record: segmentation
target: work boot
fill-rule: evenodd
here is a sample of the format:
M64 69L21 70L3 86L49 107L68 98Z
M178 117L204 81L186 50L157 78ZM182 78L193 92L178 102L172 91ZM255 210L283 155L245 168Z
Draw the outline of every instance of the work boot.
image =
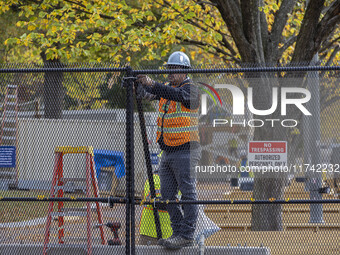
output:
M164 239L162 238L158 240L157 244L163 246L164 246L164 242L172 239L176 236L173 235L169 237L170 238Z
M183 237L179 236L175 236L175 237L170 239L170 238L165 240L162 245L169 249L180 249L184 247L193 246L194 244L194 240L192 239L187 239Z
M157 243L158 245L163 246L164 242L165 240L167 240L162 238L158 240Z

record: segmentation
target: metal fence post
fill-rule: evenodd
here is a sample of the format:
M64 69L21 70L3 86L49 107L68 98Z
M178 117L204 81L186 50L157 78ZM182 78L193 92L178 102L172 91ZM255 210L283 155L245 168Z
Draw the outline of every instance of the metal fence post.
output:
M320 101L319 76L318 72L309 72L307 75L307 85L314 99L312 107L310 108L312 115L311 119L313 123L310 126L310 147L311 161L307 163L313 164L311 166L316 166L321 163L320 148L321 143L320 124ZM313 172L308 179L310 190L310 199L322 200L322 194L318 191L322 186L322 173ZM323 204L310 204L310 223L324 223L323 216ZM313 58L312 63L317 65L318 59L318 53Z
M126 206L126 255L134 254L135 237L135 233L134 228L135 228L134 217L135 217L134 210L134 161L134 124L133 101L133 84L131 79L133 71L131 67L127 67L126 76L122 79L124 79L124 85L126 89L126 152L126 199L127 197Z
M147 139L147 134L145 120L143 112L142 99L137 95L136 97L138 113L141 131L142 133L142 139L144 152L146 163L147 173L150 190L151 200L156 199L156 194L152 168L149 147ZM162 234L160 221L159 214L157 208L153 206L153 212L155 223L157 236L157 240L162 238ZM137 91L137 84L135 84L135 91Z

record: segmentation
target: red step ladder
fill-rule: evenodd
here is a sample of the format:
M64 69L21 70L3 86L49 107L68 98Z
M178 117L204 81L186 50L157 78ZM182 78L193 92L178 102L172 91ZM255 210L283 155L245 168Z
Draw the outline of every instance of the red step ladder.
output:
M95 169L93 147L74 147L64 146L64 147L55 147L55 159L54 168L51 191L50 192L50 197L55 197L55 193L57 192L57 197L63 197L64 193L64 184L69 181L72 182L86 182L86 197L91 197L90 191L92 182L93 193L94 197L99 197L98 183L97 181ZM49 204L47 220L45 230L45 237L43 251L43 255L48 254L48 249L52 247L65 247L64 234L64 216L75 215L79 215L79 208L64 208L64 202L54 202L58 204L58 211L53 213L53 207L54 203L52 200ZM78 153L86 154L86 178L63 178L63 154L73 154ZM91 202L86 202L85 214L87 221L87 254L92 255L92 231L95 227L92 226L91 211ZM52 244L49 242L50 238L50 234L52 217L58 217L58 244ZM105 245L107 244L103 228L104 224L103 224L101 208L99 202L95 202L98 220L100 233L101 244Z

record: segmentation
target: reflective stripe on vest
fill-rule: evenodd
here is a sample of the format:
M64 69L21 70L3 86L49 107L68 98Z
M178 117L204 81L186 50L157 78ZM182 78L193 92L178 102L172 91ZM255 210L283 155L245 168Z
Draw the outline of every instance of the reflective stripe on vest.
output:
M153 212L153 208L152 205L146 205L143 209L140 222L140 234L143 235L155 238L157 238L156 228L155 223ZM161 227L162 234L162 238L167 238L171 236L172 235L172 231L170 218L168 212L163 210L158 210ZM160 197L160 179L158 175L154 174L153 177L156 194L156 197ZM150 192L149 183L147 180L144 187L144 198L149 199L151 198Z
M186 143L192 141L199 141L198 128L198 108L194 110L186 108L183 104L179 102L171 101L161 98L159 105L159 113L157 121L158 128L157 129L157 142L163 130L163 139L164 143L168 146L178 146ZM186 83L180 86L188 84Z
M196 126L191 126L193 127L189 127L175 128L177 127L173 128L163 128L163 132L170 133L178 133L187 132L198 131L198 127ZM162 128L158 127L159 132L162 130L160 129Z
M248 161L248 160L246 161L245 166L244 166L241 165L242 161L241 159L238 163L239 168L240 170L242 166L243 167L244 167L244 171L241 172L241 169L240 171L238 175L239 178L243 176L240 175L243 173L248 173L250 178L254 178L254 174L252 170L249 167L249 171L247 171Z

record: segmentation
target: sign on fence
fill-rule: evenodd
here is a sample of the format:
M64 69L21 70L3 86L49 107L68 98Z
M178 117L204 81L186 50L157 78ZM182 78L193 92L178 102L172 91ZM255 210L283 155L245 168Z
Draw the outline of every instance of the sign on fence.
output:
M14 146L0 146L0 166L1 168L8 167L15 167L16 165L16 147Z
M266 167L273 166L271 167L280 166L287 166L287 142L283 141L252 141L248 143L248 162L249 166L268 166Z

